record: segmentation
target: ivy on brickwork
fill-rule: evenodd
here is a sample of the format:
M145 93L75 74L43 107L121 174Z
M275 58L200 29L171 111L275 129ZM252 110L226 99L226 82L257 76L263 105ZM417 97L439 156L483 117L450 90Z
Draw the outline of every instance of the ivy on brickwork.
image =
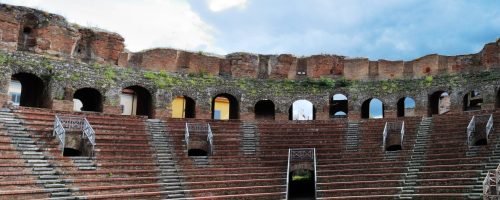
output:
M68 61L54 60L43 56L14 53L7 53L0 51L0 67L20 68L20 70L34 71L45 78L54 80L63 84L69 84L76 85L85 83L103 88L118 87L120 83L130 80L134 80L146 86L153 88L163 89L167 91L173 89L185 89L202 91L208 88L224 86L239 90L248 97L256 97L263 94L270 94L274 96L290 96L296 94L309 94L313 95L324 94L329 94L335 91L345 91L350 93L350 99L356 101L358 95L368 93L374 95L388 95L411 91L419 91L438 86L446 86L450 88L456 88L470 84L497 84L500 79L500 71L495 71L455 74L447 74L431 76L426 76L420 79L383 80L378 81L372 80L348 80L344 78L335 78L324 77L317 79L306 78L301 80L284 80L239 78L226 78L209 74L207 71L191 72L187 74L180 74L163 71L154 72L135 68L125 68L107 64L94 63L88 64Z

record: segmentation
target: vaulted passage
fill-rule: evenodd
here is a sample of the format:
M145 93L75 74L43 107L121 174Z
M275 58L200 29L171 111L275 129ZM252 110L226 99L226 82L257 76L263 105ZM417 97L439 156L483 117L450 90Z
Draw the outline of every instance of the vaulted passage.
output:
M289 177L290 182L289 185L289 199L292 200L314 200L315 198L315 187L314 182L315 178L314 176L314 172L310 170L300 169L290 172Z
M76 149L72 148L64 148L63 156L73 157L74 156L81 156L82 154L82 152Z
M270 100L269 100L265 99L267 100L262 100L258 101L255 105L254 114L255 112L255 119L264 120L274 120L275 118L275 107L274 103Z
M217 95L212 99L212 119L224 120L233 119L239 119L239 103L237 99L233 96L229 94L225 93Z
M348 100L346 96L342 94L335 94L330 100L330 118L346 118L348 113Z
M172 102L172 118L194 118L196 117L195 112L195 102L192 98L185 96L177 96Z
M148 90L140 86L131 86L126 88L122 90L122 93L120 97L120 102L122 110L122 115L140 115L147 116L151 119L153 117L152 96Z
M384 118L384 107L383 102L376 98L372 98L367 100L362 104L361 113L361 117L365 119L372 118Z
M27 73L20 73L14 74L11 78L11 84L9 90L9 92L14 103L22 106L29 107L50 108L50 98L48 95L48 91L44 83L40 78L35 75Z
M289 120L315 120L316 116L316 110L314 106L310 101L306 100L297 100L290 106L289 111Z
M429 116L431 116L435 114L442 114L448 112L450 109L450 99L449 94L445 91L439 91L435 92L429 96L429 113L428 111Z
M102 101L103 101L101 93L97 90L92 88L83 88L76 91L73 96L73 100L76 102L75 103L74 111L85 111L102 112L103 108ZM82 107L78 106L78 102L74 100L79 100L81 102L81 106Z
M409 97L404 97L399 100L397 104L397 115L398 117L415 116L415 100Z
M483 102L483 99L479 92L473 90L464 95L463 100L463 110L466 111L481 110L481 106Z
M189 149L188 152L188 156L206 156L208 155L207 151L200 149Z

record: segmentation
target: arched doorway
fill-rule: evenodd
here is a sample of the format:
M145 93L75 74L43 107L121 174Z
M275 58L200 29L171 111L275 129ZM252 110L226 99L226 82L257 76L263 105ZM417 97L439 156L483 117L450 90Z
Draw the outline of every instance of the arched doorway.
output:
M140 115L147 116L152 119L153 110L152 103L152 96L148 90L140 86L134 85L136 86L131 86L126 88L122 90L120 97L120 103L122 110L122 115Z
M255 119L264 120L274 120L275 118L275 107L274 103L270 100L266 99L258 101L255 105L254 110L255 115Z
M172 118L195 118L195 102L192 98L185 96L177 96L172 102L171 109L172 107Z
M430 95L429 98L429 116L431 116L434 114L442 114L448 112L450 109L450 98L448 92L444 91L437 91Z
M415 116L415 102L413 98L409 97L404 97L400 99L399 100L397 104L397 116L400 117Z
M44 81L37 76L29 73L18 73L11 76L11 83L9 87L9 92L14 103L21 106L29 107L50 108L50 100Z
M315 120L316 116L316 111L314 106L310 101L306 100L298 100L294 102L293 103L289 110L289 120Z
M75 111L85 111L102 112L103 108L102 101L103 101L101 93L97 90L92 88L83 88L76 91L73 96L73 100L75 101L75 105L74 107L79 109L75 109ZM79 104L79 102L74 100L78 100L82 103L81 107L75 106Z
M348 100L346 96L342 94L335 94L330 100L330 118L346 118L348 113Z
M226 120L231 119L239 119L239 103L237 99L233 96L229 94L225 93L221 94L219 94L215 96L212 100L212 119Z
M463 110L466 111L481 110L481 106L483 102L483 99L479 92L475 91L477 90L473 90L464 95L463 100Z
M365 119L374 118L372 119L383 118L384 116L384 106L382 101L376 98L372 98L367 100L362 104L361 113L361 117Z

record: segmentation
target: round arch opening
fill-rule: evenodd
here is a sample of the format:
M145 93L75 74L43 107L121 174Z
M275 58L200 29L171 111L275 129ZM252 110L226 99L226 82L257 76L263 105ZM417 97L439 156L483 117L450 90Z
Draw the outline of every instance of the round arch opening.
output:
M196 107L195 102L193 99L187 96L178 96L173 99L171 106L172 110L172 118L194 118L196 117L195 108Z
M361 110L361 118L368 119L377 119L384 118L384 105L382 101L376 98L372 98L363 102Z
M294 103L290 106L289 113L289 120L315 120L316 118L316 110L314 106L310 101L306 100L297 100L293 102Z
M51 108L51 103L47 87L43 80L37 76L33 74L27 73L18 73L11 76L11 83L9 86L9 94L14 105L29 107L46 108Z
M260 120L274 120L275 118L275 107L274 103L271 100L265 99L257 102L255 105L254 111L255 115L255 119Z
M348 114L348 98L343 94L334 94L330 100L330 118L346 118Z
M435 114L443 114L449 111L450 109L450 105L451 105L449 93L445 91L437 91L435 92L429 96L429 113L428 111L429 116L431 116Z
M153 118L153 114L152 97L151 93L143 87L135 85L136 86L131 86L123 89L120 98L120 103L122 111L122 115L137 115L148 116L148 118Z
M415 116L415 101L413 98L409 97L404 97L400 99L399 98L397 105L397 116L400 117Z
M233 96L229 94L225 93L221 94L219 94L215 96L212 100L212 119L223 120L235 119L239 119L239 103L237 99Z
M103 101L101 93L97 90L93 88L83 88L78 90L74 93L73 97L74 103L75 101L74 111L85 111L102 112L103 110L103 105L102 103ZM81 107L79 106L79 102L74 100L79 100L81 104Z
M463 111L468 111L481 110L481 106L483 102L483 99L479 92L475 90L472 90L464 95L463 100Z

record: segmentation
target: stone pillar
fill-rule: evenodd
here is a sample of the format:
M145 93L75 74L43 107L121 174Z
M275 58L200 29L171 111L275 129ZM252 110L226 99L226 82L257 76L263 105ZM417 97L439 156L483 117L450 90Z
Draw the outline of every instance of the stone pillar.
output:
M384 118L396 118L397 116L397 110L385 110L384 113Z
M348 119L351 120L360 120L361 118L361 113L358 111L350 110L348 114Z
M0 107L7 107L8 105L9 100L10 102L10 96L8 94L4 94L0 93Z
M276 113L275 116L275 120L278 121L288 121L289 119L289 114L287 113Z

